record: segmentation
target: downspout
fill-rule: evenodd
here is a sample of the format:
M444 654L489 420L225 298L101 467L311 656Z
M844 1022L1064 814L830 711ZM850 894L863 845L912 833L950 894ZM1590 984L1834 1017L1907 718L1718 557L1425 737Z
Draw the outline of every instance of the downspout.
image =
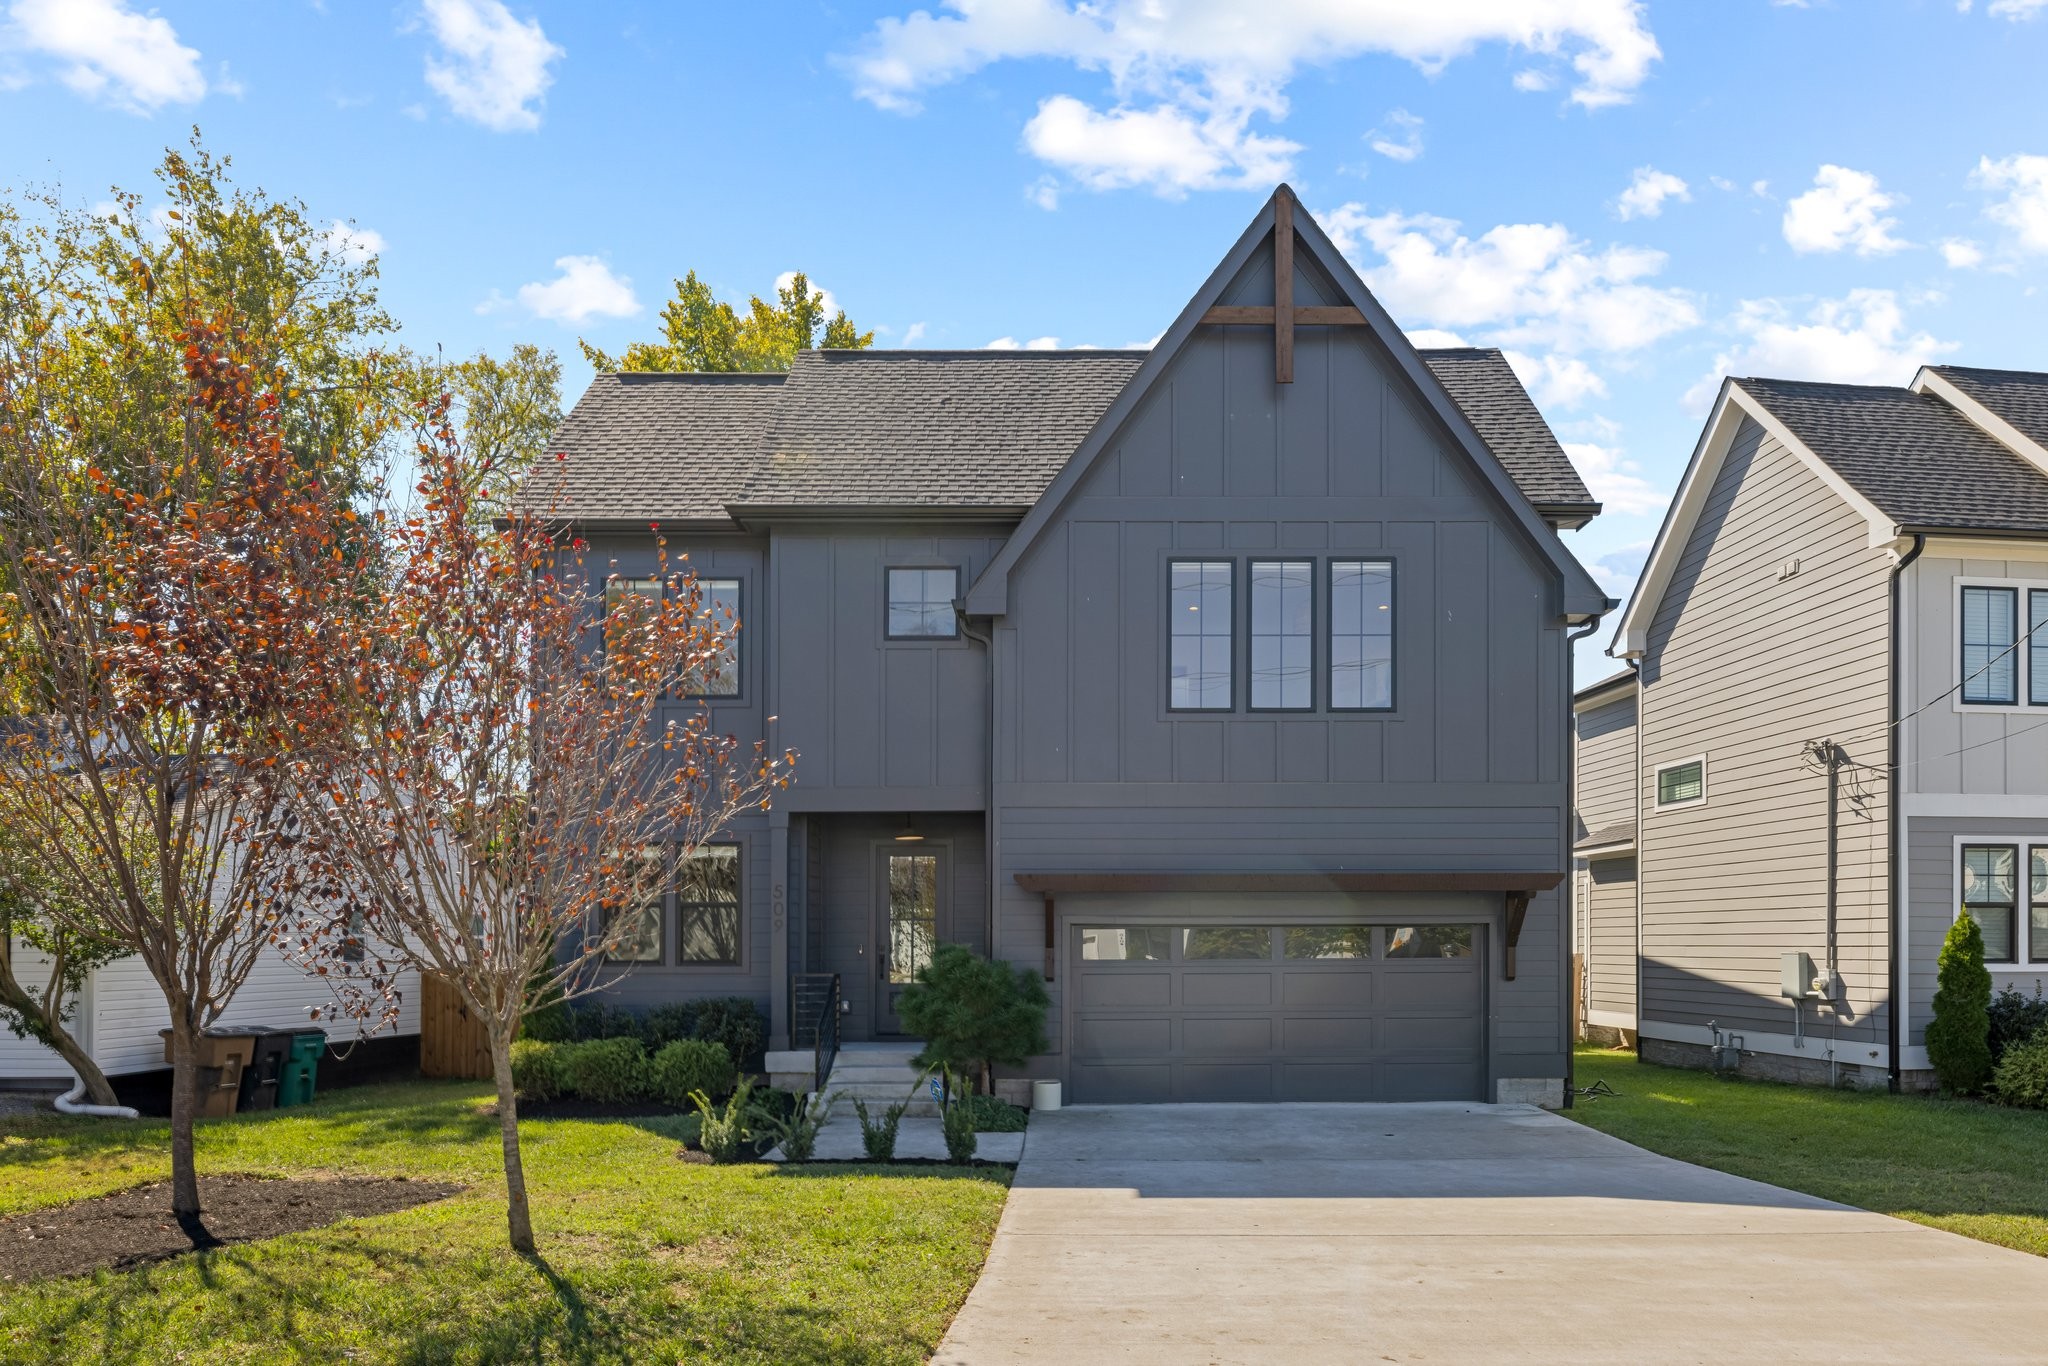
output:
M977 631L966 612L964 599L954 599L952 606L962 635L983 647L987 669L987 745L984 778L984 857L986 876L984 943L986 956L992 960L997 958L995 927L998 921L998 902L1000 879L996 829L995 778L997 745L996 678L992 631Z
M1561 911L1564 951L1563 969L1569 992L1563 1022L1566 1034L1563 1108L1572 1109L1574 1099L1576 1038L1571 1036L1571 1022L1576 1012L1572 1003L1582 986L1574 972L1577 882L1573 869L1576 817L1574 799L1577 756L1575 694L1575 645L1598 628L1600 622L1597 616L1588 620L1581 629L1567 632L1565 705L1566 709L1568 761L1565 770L1563 855L1567 871L1566 885L1571 889Z
M1887 868L1888 898L1888 989L1889 1049L1888 1088L1893 1094L1901 1091L1904 1005L1904 946L1900 926L1904 893L1899 875L1902 811L1902 691L1905 685L1902 630L1901 587L1903 573L1924 551L1925 536L1915 533L1912 546L1895 564L1889 581L1891 682L1888 692L1888 829Z

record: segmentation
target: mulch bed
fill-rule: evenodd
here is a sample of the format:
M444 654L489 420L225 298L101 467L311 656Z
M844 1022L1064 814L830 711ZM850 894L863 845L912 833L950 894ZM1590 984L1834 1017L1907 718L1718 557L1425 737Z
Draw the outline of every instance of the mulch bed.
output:
M462 1185L392 1178L278 1179L247 1175L200 1177L201 1215L190 1233L172 1213L170 1183L160 1182L0 1220L0 1282L18 1282L88 1273L103 1268L123 1270L210 1247L254 1241L322 1227L344 1219L396 1212L460 1193Z

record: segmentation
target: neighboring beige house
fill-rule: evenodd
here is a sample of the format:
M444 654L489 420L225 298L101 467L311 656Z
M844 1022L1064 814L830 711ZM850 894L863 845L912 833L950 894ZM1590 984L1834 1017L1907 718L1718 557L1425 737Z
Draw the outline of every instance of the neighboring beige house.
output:
M1574 801L1577 823L1574 834L1574 944L1578 946L1580 1018L1589 1038L1633 1044L1636 1027L1637 933L1636 794L1632 779L1637 764L1637 688L1634 670L1626 669L1578 691L1574 697Z
M1579 914L1588 1024L1639 1031L1644 1057L1814 1081L1912 1089L1933 1083L1924 1045L1941 938L1964 908L1983 924L1995 984L2035 995L2048 987L2048 628L2048 565L2048 374L1931 366L1904 389L1735 378L1725 382L1612 647L1635 671L1579 693ZM1634 897L1635 981L1621 971L1629 935L1617 923ZM1611 773L1626 763L1634 810L1616 807Z

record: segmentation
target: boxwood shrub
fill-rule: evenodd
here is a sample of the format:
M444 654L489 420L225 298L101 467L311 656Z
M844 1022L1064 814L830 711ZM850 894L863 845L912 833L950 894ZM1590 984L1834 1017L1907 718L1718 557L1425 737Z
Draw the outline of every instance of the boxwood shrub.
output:
M637 1037L615 1037L562 1046L561 1069L563 1089L582 1099L603 1103L623 1103L644 1098L649 1090L649 1068L644 1048Z
M736 1087L737 1075L733 1061L722 1044L704 1040L685 1039L669 1043L655 1053L649 1064L650 1090L654 1099L679 1108L687 1103L692 1092L700 1091L714 1097L726 1096Z
M2048 1032L2038 1032L2026 1042L2012 1045L2006 1049L1994 1071L1993 1089L1997 1098L2005 1104L2030 1108L2048 1108Z
M533 1039L523 1039L513 1043L509 1054L515 1094L522 1100L541 1102L552 1100L561 1094L561 1045Z

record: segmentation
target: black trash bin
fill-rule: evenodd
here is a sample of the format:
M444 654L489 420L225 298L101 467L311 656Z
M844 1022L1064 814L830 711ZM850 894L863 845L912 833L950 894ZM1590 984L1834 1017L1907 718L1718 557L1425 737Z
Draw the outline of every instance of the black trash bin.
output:
M295 1031L291 1029L260 1028L251 1031L255 1036L253 1055L242 1076L237 1109L242 1112L272 1110L277 1106L280 1078L291 1052Z

